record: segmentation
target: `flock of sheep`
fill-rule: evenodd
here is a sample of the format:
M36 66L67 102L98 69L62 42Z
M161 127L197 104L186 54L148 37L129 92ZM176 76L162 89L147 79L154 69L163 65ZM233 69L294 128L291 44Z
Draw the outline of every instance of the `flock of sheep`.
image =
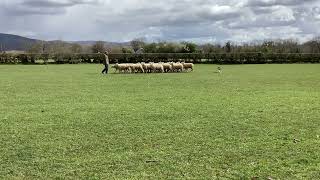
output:
M176 63L172 62L168 63L159 62L161 63L156 63L150 62L152 63L147 63L141 62L143 63L138 63L132 64L134 63L118 64L118 63L112 66L115 70L115 72L124 73L163 73L176 72L193 71L194 67L194 64L192 63L183 63L185 62L179 63L181 62Z

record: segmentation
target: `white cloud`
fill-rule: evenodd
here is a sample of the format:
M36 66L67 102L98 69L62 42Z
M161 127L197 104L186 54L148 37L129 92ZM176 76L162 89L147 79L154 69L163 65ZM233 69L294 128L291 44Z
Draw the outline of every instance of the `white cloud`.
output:
M291 6L302 5L308 3L318 2L316 1L318 0L248 0L248 5L251 6L263 7L266 6L283 5Z
M275 38L296 38L302 40L319 35L320 21L320 0L284 0L280 1L272 0L164 0L160 1L138 0L119 0L115 1L107 0L5 0L0 2L0 32L11 32L29 36L35 38L50 39L126 41L143 36L150 40L192 40L200 42L213 41L217 42L229 40L239 41L246 41Z
M229 27L234 29L238 28L247 29L259 27L269 27L286 26L294 24L296 22L296 18L294 14L294 12L291 8L284 6L274 6L272 7L264 8L260 8L259 11L248 13L237 19L237 21L233 21L228 24Z

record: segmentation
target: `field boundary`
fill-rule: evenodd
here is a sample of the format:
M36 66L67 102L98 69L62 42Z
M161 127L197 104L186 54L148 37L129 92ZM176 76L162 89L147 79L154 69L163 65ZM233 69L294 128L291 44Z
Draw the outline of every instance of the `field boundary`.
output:
M315 54L305 53L207 53L209 54L203 53L146 53L142 54L109 54L110 63L126 63L149 62L176 62L181 61L190 62L198 64L271 64L304 63L320 63L320 53ZM103 54L20 54L0 53L0 64L68 64L91 63L101 63L104 58Z

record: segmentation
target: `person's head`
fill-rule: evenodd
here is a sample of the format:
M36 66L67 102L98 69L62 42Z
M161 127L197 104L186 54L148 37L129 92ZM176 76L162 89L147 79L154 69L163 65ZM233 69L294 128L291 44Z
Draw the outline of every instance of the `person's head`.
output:
M105 51L104 54L109 54L109 52L107 51Z

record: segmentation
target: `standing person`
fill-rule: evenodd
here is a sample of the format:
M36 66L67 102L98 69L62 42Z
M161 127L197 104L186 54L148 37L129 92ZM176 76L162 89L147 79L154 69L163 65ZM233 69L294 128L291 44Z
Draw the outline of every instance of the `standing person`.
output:
M105 66L102 72L103 75L105 73L108 74L109 58L108 55L108 51L105 51L104 54L105 58L103 62L104 66Z

